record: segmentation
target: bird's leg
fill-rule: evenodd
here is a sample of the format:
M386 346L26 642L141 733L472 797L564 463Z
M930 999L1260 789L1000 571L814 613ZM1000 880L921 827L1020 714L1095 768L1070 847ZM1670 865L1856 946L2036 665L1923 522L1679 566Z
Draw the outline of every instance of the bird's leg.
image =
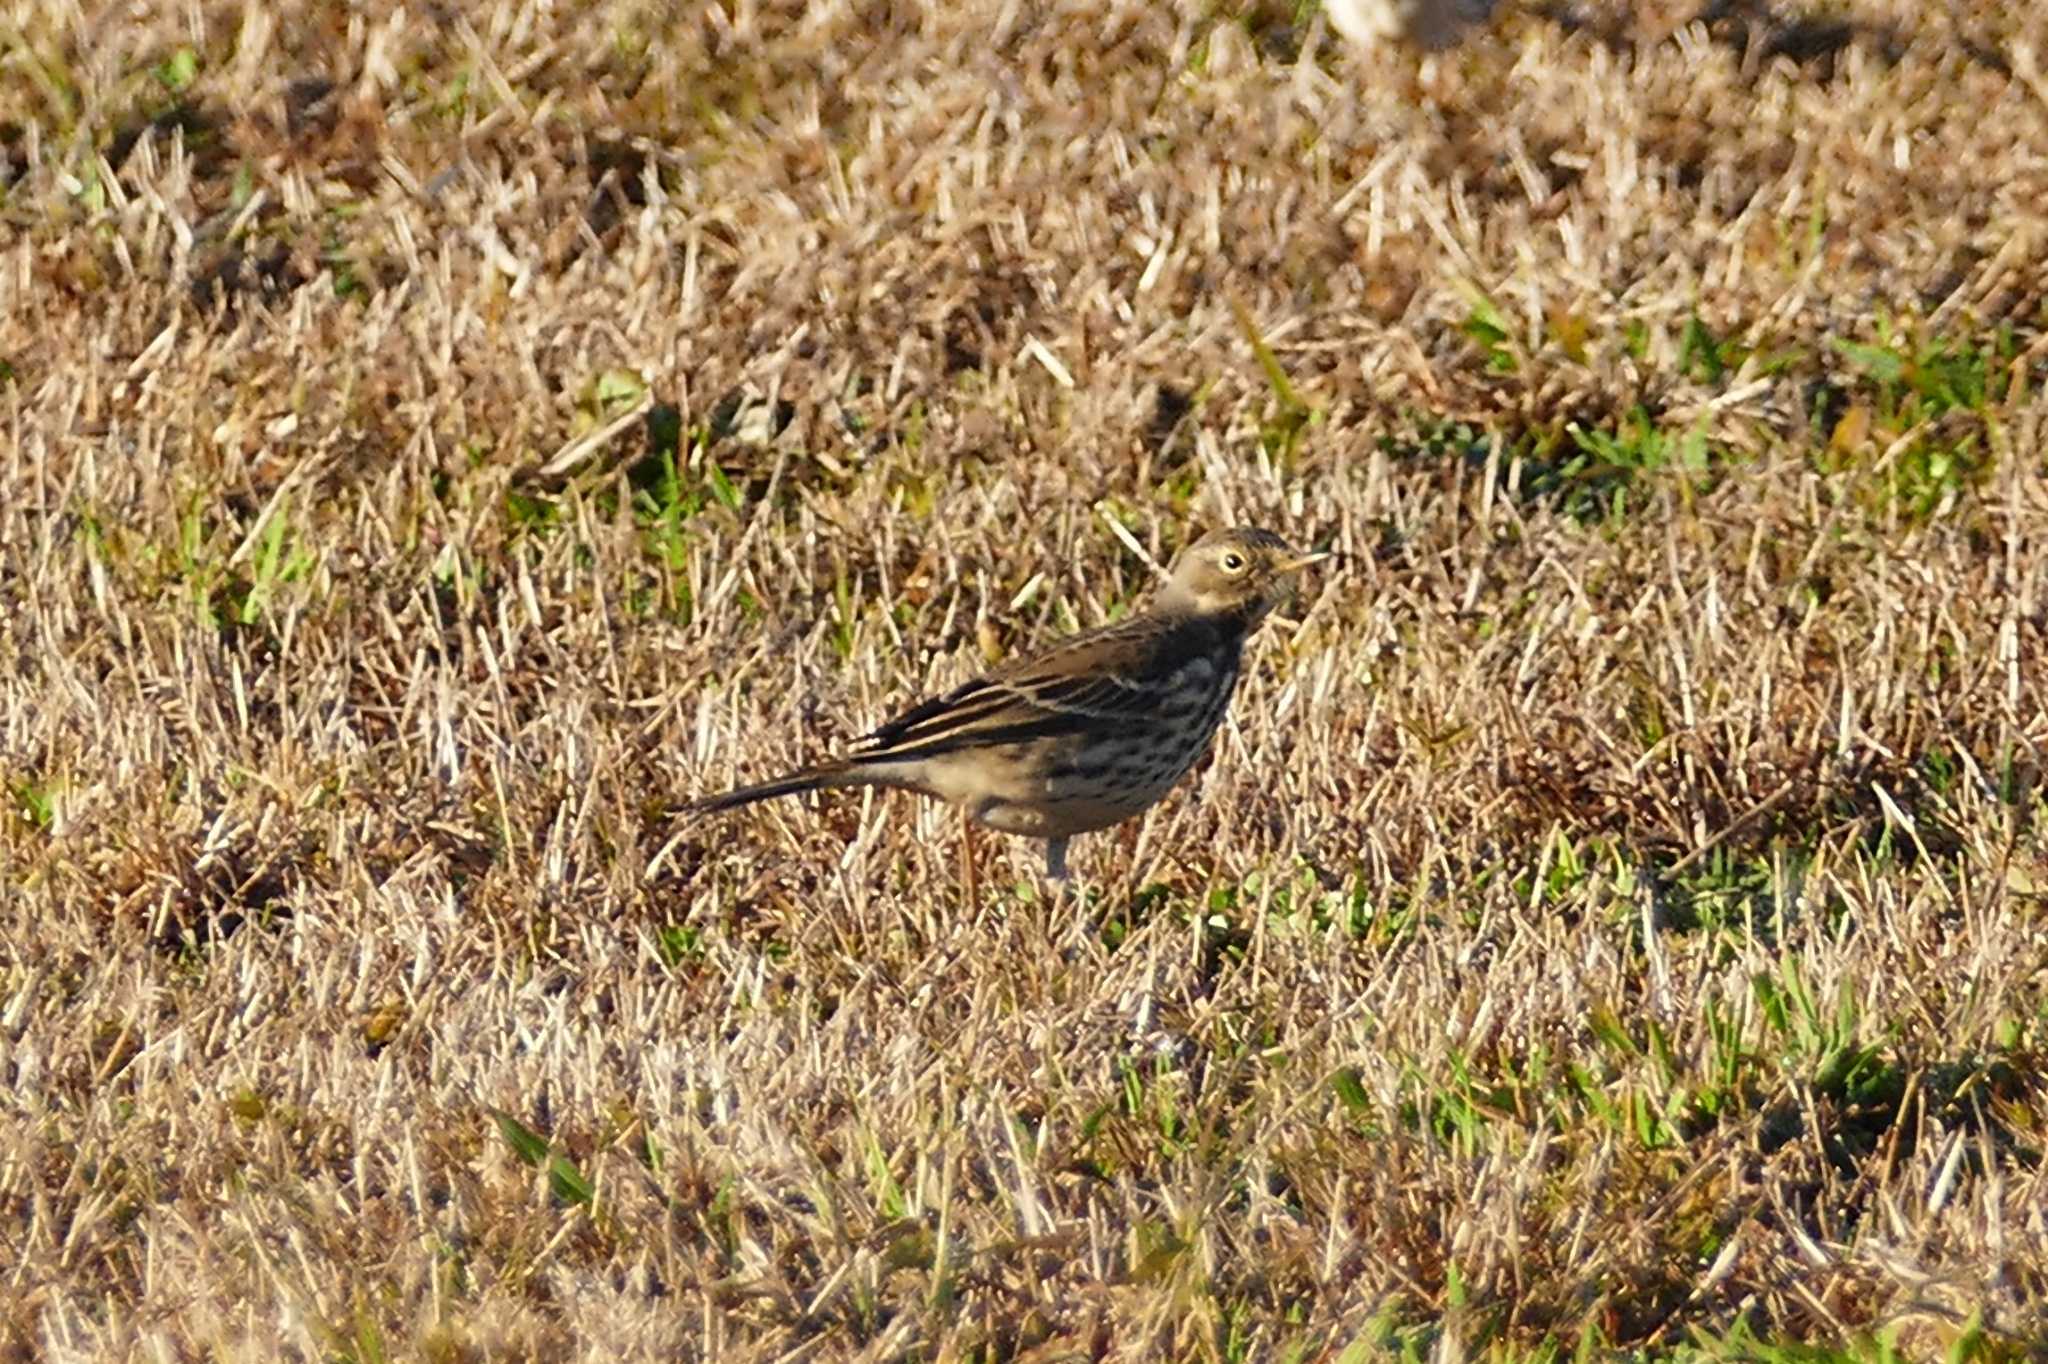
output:
M1069 839L1063 837L1047 840L1046 876L1049 889L1046 930L1049 941L1065 943L1059 949L1061 955L1071 961L1088 937L1088 917L1083 897L1070 878L1066 858ZM1068 918L1067 936L1063 939L1056 925L1063 916ZM1070 916L1063 914L1070 899L1073 911Z
M974 822L971 812L963 811L963 831L961 847L961 881L964 907L971 912L978 900L976 879Z
M1069 878L1066 856L1069 840L1065 837L1047 839L1046 854L1046 878L1053 883L1063 891Z

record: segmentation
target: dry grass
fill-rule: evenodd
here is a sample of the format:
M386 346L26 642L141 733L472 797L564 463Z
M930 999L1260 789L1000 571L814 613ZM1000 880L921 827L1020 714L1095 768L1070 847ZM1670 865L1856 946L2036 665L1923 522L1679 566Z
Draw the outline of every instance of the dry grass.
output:
M1346 54L1288 12L1127 3L607 6L98 6L19 0L0 16L1 649L0 1355L52 1359L906 1358L1783 1358L1755 1340L1823 1344L1822 1359L2023 1357L2048 1335L2048 985L2041 751L2047 740L2048 26L2033 4L1521 8L1454 52ZM980 838L978 898L962 903L958 823L906 798L814 800L676 830L667 801L817 754L909 695L1121 607L1150 580L1105 516L1163 558L1204 524L1252 520L1354 555L1265 635L1214 760L1135 831L1076 848L1101 932L1073 952L1032 888L1033 847Z

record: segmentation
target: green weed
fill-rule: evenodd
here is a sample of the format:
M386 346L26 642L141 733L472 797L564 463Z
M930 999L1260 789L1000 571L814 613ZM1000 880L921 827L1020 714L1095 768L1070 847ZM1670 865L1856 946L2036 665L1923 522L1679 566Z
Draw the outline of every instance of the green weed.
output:
M522 1163L535 1168L543 1168L548 1172L550 1192L557 1201L565 1205L590 1206L596 1201L596 1187L567 1156L555 1153L548 1141L509 1113L498 1109L490 1109L501 1137Z
M1522 359L1506 317L1489 297L1475 289L1466 289L1469 310L1460 327L1461 332L1478 345L1484 358L1487 372L1498 375L1516 374L1522 367Z
M1300 398L1284 368L1264 338L1249 310L1233 297L1231 306L1241 331L1258 362L1272 396L1272 403L1260 428L1260 446L1275 466L1284 469L1290 468L1304 432L1322 421L1323 413Z
M1987 475L1994 462L1985 422L1990 417L1990 375L2011 365L2019 351L2015 334L2007 328L1985 343L1945 337L1921 338L1881 317L1873 342L1834 338L1832 347L1854 370L1854 378L1817 411L1828 424L1815 458L1824 472L1856 471L1864 475L1865 496L1876 506L1897 508L1912 520L1922 521L1946 509ZM1865 450L1874 449L1885 458L1875 466L1864 462Z
M26 777L10 783L9 788L16 814L21 820L39 831L47 833L54 824L55 803L53 793L46 785Z
M1886 1060L1882 1044L1861 1041L1862 1012L1850 980L1839 983L1832 1003L1823 1003L1816 995L1795 955L1781 955L1777 974L1754 973L1750 983L1762 1017L1783 1048L1785 1062L1799 1078L1824 1094L1858 1104L1896 1097L1904 1078L1896 1065Z

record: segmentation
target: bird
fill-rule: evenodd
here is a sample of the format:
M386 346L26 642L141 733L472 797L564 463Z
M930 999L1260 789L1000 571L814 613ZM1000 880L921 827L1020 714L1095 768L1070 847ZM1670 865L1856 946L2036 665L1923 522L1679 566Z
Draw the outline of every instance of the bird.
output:
M1498 0L1326 0L1322 8L1332 28L1360 49L1371 50L1393 42L1406 41L1425 53L1440 51L1457 44L1466 28L1486 22Z
M693 800L682 811L695 817L819 789L875 787L914 791L961 808L972 822L996 831L1044 840L1046 877L1057 885L1067 882L1069 840L1132 819L1166 796L1207 750L1239 678L1244 643L1278 603L1295 572L1331 556L1297 551L1273 531L1239 527L1212 531L1185 549L1146 608L1110 624L1068 637L1038 654L1021 658L935 697L919 701L854 744L846 755L763 782Z

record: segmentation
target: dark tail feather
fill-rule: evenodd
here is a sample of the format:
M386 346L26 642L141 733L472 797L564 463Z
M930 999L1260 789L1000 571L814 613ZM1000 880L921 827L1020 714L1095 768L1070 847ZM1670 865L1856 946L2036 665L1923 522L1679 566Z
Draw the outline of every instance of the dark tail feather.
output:
M842 764L829 764L802 770L768 782L738 788L721 794L699 798L680 807L679 814L694 815L714 813L774 798L845 784L848 768Z

